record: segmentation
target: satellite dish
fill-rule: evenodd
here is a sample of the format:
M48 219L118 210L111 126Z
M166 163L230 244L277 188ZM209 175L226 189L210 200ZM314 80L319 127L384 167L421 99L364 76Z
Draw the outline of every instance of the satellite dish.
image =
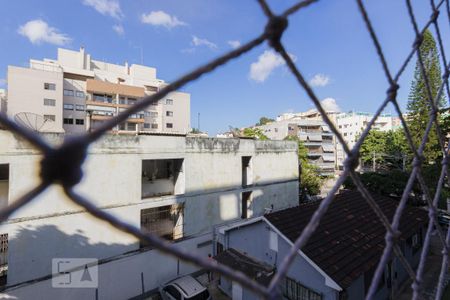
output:
M28 112L20 112L22 113L17 113L14 117L16 123L28 129L32 130L36 132L41 132L46 131L51 128L52 128L54 124L54 120L49 119L37 114Z

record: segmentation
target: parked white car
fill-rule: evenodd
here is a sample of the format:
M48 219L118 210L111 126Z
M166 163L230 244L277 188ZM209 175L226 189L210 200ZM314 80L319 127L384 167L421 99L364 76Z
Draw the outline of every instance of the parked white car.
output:
M160 287L160 294L164 300L212 300L211 296L207 288L201 284L201 283L191 276L184 276L171 281Z

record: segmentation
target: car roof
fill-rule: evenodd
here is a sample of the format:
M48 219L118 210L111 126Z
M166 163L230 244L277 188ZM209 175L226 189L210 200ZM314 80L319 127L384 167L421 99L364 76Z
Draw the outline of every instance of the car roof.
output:
M197 280L190 276L185 276L176 279L170 282L169 285L173 285L179 288L185 295L185 296L190 297L195 295L205 290L206 288L197 281Z

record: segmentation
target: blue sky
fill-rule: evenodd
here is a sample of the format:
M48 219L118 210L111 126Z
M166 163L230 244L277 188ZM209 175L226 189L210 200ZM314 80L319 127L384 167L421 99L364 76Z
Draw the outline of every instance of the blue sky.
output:
M200 65L232 49L233 45L246 42L260 34L267 22L256 0L132 0L61 0L31 1L4 1L2 6L4 13L0 19L0 85L5 85L7 65L25 66L29 58L55 58L57 46L76 50L82 45L96 59L116 63L140 63L142 58L145 65L157 67L157 77L169 82ZM288 51L296 60L296 64L309 81L316 77L314 89L320 99L333 98L342 111L354 110L373 112L384 98L387 84L375 51L354 0L324 1L318 2L290 17L289 26L282 39ZM197 113L201 114L201 129L213 134L227 130L229 125L239 127L252 125L262 116L274 117L283 112L302 111L312 108L311 102L279 59L265 44L221 68L184 87L184 91L191 93L191 112L192 126L197 127ZM405 1L380 0L365 2L392 71L396 71L410 50L414 35L407 13ZM415 62L415 58L402 77L399 97L401 105L405 107ZM431 13L429 1L414 1L414 8L421 28ZM275 12L280 12L296 2L287 0L268 1ZM440 21L444 42L449 40L448 19L443 13ZM384 112L393 112L392 106Z

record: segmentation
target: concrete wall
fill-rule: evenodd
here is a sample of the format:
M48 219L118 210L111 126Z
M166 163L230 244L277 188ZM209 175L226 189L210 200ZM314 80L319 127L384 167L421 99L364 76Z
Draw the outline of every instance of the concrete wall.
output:
M272 204L275 210L298 204L298 174L296 144L292 142L267 142L233 139L207 139L166 136L119 136L107 135L89 148L89 155L83 167L85 177L75 189L99 207L135 226L140 228L140 213L142 209L184 202L184 240L179 242L180 247L190 247L191 238L210 233L213 226L240 218L240 199L242 191L252 191L253 200L250 206L253 215L259 215ZM95 219L67 200L59 186L52 186L30 204L16 212L9 221L0 226L0 233L8 233L10 245L8 279L8 286L49 275L51 257L93 257L101 260L139 249L139 241ZM9 198L12 202L39 182L39 153L28 144L8 132L0 131L0 163L10 163ZM184 159L184 189L175 187L177 195L141 199L141 161L146 159ZM241 188L241 156L253 156L254 186ZM174 274L175 267L155 257L153 261L158 261L158 266L140 263L140 256L135 255L127 258L130 264L141 266L137 273L164 267L163 274ZM132 284L126 286L121 283L128 280L121 269L112 269L106 273L111 280L110 285L119 285L126 293L133 294L135 290ZM62 135L48 134L43 138L54 144L62 142ZM158 270L148 284L147 289L155 288L155 282L162 278ZM211 245L204 252L212 253ZM13 290L18 294L25 287ZM43 283L35 286L44 287ZM135 283L139 285L140 279Z

